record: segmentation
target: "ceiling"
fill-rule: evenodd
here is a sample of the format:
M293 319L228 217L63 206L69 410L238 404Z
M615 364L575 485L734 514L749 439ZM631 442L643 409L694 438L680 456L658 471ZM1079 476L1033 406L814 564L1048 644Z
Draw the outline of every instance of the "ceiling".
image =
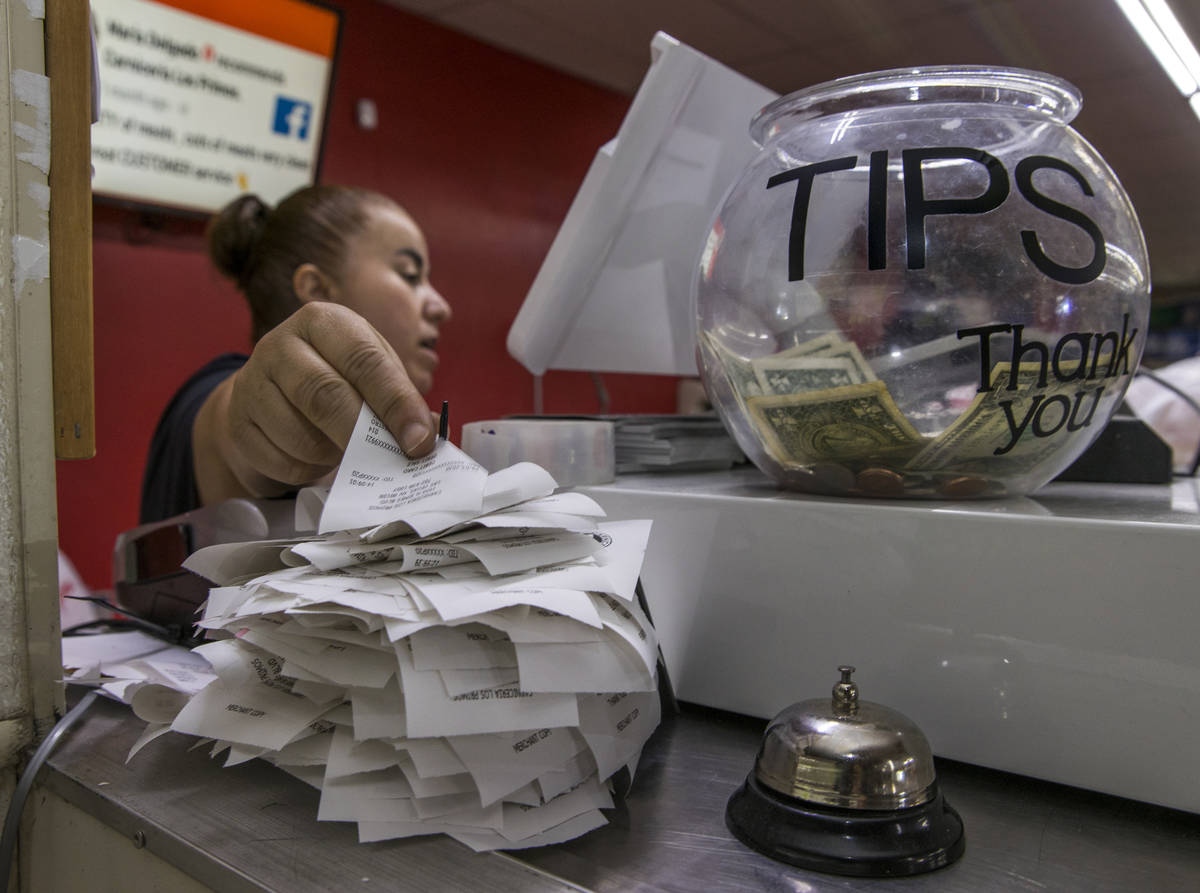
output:
M1131 28L1113 0L383 0L392 5L553 68L632 96L648 68L650 38L659 29L781 94L853 73L924 64L993 64L1045 70L1073 82L1083 93L1084 109L1073 125L1097 148L1121 179L1140 217L1150 253L1156 303L1200 298L1200 121ZM1200 0L1168 0L1195 43L1200 44Z

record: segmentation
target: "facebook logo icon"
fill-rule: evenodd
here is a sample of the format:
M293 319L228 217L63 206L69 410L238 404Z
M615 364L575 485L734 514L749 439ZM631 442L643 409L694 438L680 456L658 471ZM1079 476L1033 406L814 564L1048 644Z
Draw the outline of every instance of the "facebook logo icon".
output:
M275 102L272 130L276 133L303 141L307 139L309 134L309 128L312 115L312 105L308 102L279 95Z

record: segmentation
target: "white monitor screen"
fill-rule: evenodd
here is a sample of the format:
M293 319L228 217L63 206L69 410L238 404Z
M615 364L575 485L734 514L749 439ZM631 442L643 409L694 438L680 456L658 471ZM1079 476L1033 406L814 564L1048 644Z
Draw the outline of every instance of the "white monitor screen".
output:
M508 334L508 351L535 375L552 369L696 375L695 324L691 307L691 283L715 209L734 179L758 151L747 132L752 116L778 95L661 32L651 42L652 63L615 138L600 149Z
M100 117L92 129L93 192L134 203L205 212L213 212L241 193L251 191L271 203L316 180L332 73L340 28L340 14L330 8L302 0L93 0L100 93Z

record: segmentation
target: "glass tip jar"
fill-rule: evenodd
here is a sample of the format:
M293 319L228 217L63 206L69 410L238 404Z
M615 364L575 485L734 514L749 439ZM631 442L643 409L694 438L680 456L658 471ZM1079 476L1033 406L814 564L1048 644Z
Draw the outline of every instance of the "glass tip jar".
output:
M960 66L893 70L843 78L787 95L764 108L750 123L750 134L762 149L733 184L715 216L694 277L700 369L712 401L735 440L753 462L782 486L816 493L872 497L963 498L1025 494L1052 479L1088 447L1117 408L1141 357L1149 309L1149 266L1143 236L1130 200L1101 155L1069 125L1083 105L1078 90L1058 77L1018 69Z

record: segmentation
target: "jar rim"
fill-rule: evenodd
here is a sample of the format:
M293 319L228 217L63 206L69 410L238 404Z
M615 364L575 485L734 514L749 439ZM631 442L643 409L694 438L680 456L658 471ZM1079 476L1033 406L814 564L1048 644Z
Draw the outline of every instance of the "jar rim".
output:
M1082 106L1082 94L1072 83L1053 75L1029 69L976 65L944 65L891 69L852 75L824 82L784 95L762 108L750 121L750 135L760 147L785 129L780 122L792 118L791 123L852 110L921 103L958 102L985 102L1021 108L1044 115L1065 125L1077 116Z

